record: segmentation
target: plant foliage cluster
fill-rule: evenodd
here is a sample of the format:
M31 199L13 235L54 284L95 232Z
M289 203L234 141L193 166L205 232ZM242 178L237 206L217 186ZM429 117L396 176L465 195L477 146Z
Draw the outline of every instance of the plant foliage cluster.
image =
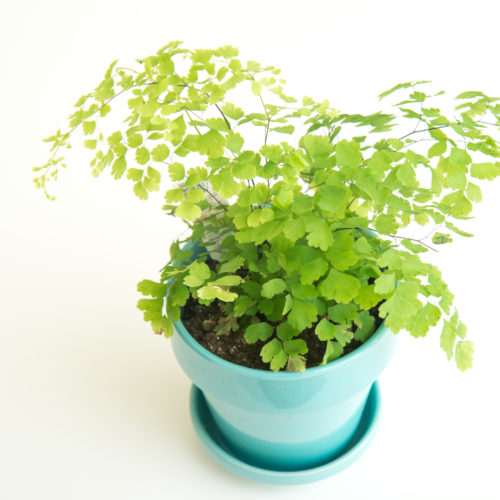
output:
M408 96L394 106L405 123L411 122L410 132L395 134L396 115L379 112L368 116L340 113L326 100L318 102L307 96L300 102L284 93L280 70L250 61L243 65L236 48L227 45L216 50L189 50L172 41L154 55L141 60L139 71L118 67L115 60L96 89L79 99L69 121L69 132L59 132L45 140L52 144L53 155L34 182L47 193L47 182L57 178L59 166L66 166L57 152L66 147L73 131L80 126L87 137L83 145L96 152L91 164L94 177L108 170L115 179L125 178L132 181L134 194L144 201L152 191L159 191L162 177L178 183L165 192L165 211L186 221L192 229L187 241L222 253L215 273L206 263L208 252L191 261L192 252L178 242L171 245L171 262L162 270L160 282L143 280L137 288L146 297L137 304L154 331L170 337L189 296L206 305L217 299L225 303L225 317L217 327L218 335L242 329L248 342L265 341L261 355L272 370L304 370L307 345L300 333L311 327L326 346L323 365L338 358L352 338L365 342L374 332L373 308L377 306L386 326L395 333L406 330L414 337L422 337L442 320L441 346L462 372L472 366L473 342L465 341L466 329L453 306L453 296L437 267L420 259L431 247L452 242L452 233L465 237L473 236L456 226L470 217L474 204L483 200L478 182L500 176L499 143L485 132L500 123L500 104L478 91L461 93L454 117L446 117L434 103L443 92L431 95L422 92L424 81L400 84L380 95L381 99L404 89ZM129 92L127 126L104 137L98 125L110 111L112 100ZM247 113L230 100L231 91L239 86L248 89L259 109ZM412 223L432 229L425 238L412 239L397 234ZM257 131L262 143L258 150L245 148L246 136ZM414 146L425 141L429 146L425 155ZM357 127L366 135L352 136ZM195 166L187 167L188 158L194 158Z

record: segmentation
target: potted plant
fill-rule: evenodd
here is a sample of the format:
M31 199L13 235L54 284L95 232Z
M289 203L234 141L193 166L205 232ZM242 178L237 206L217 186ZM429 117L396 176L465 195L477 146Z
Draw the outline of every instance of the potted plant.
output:
M251 61L241 63L236 47L227 46L212 50L189 50L172 41L152 56L138 60L138 70L120 67L114 61L96 89L78 99L67 130L44 140L52 144L53 155L40 171L34 184L53 200L47 189L65 163L59 151L69 147L72 133L81 127L86 138L83 145L96 153L90 164L95 177L108 170L114 178L132 180L134 194L145 201L168 176L173 183L165 192L165 213L183 219L189 227L190 235L170 247L170 259L157 281L143 280L137 288L145 297L137 304L155 333L173 339L174 353L193 383L191 410L196 430L205 447L225 467L245 477L268 483L295 484L313 481L332 474L349 465L366 449L377 428L381 403L376 380L394 354L398 332L405 330L418 339L442 320L441 346L462 372L472 367L474 344L466 339L466 329L453 306L453 297L436 266L423 262L420 255L452 241L452 233L472 237L459 227L482 197L477 180L491 180L500 174L498 142L486 133L489 126L500 123L500 105L479 91L460 93L456 116L446 117L436 105L441 92L427 96L423 81L402 83L379 95L381 99L403 89L408 95L395 106L408 128L396 133L396 115L379 112L371 115L347 114L305 95L300 102L284 93L280 70ZM122 94L127 94L129 113L121 130L102 132L103 119ZM431 225L425 237L407 236L408 228ZM251 97L241 108L236 100L243 91Z

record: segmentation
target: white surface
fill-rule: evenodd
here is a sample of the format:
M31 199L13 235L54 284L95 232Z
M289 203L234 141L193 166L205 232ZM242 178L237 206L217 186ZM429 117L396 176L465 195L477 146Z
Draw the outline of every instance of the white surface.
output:
M1 90L0 273L0 500L136 500L186 498L291 499L320 497L346 500L499 499L498 364L499 342L498 301L498 224L500 180L483 188L485 200L465 229L478 235L469 241L460 238L431 259L440 266L476 346L475 369L462 375L438 348L438 330L417 341L403 334L396 357L381 378L385 407L381 429L371 449L360 461L338 476L316 484L293 488L258 485L231 475L212 461L197 441L188 417L189 382L174 360L169 342L152 334L136 308L136 283L144 278L154 279L166 260L169 242L184 229L161 213L161 194L144 204L133 196L129 181L114 182L107 175L95 181L90 175L90 154L75 141L67 169L53 189L59 200L51 204L32 188L30 167L44 163L49 151L42 140L64 124L76 99L98 83L109 63L119 57L123 63L151 54L170 40L183 39L189 47L211 48L226 44L239 45L243 57L282 68L291 95L325 98L343 111L367 113L380 107L374 97L396 83L413 79L432 79L452 96L461 91L479 89L498 96L498 20L500 9L497 2L309 1L305 2L167 1L22 2L3 1L1 15Z

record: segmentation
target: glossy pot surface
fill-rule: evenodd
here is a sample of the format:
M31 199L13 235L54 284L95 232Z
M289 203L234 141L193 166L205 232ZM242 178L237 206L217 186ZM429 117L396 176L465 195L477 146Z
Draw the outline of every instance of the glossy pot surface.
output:
M306 369L305 373L295 372L272 372L242 367L224 360L212 354L195 341L180 321L175 324L175 332L172 340L175 356L184 371L197 387L202 390L214 419L228 445L237 456L249 464L275 470L291 471L320 466L339 456L349 443L358 426L371 386L388 364L396 348L397 337L382 324L368 341L351 353L324 366Z

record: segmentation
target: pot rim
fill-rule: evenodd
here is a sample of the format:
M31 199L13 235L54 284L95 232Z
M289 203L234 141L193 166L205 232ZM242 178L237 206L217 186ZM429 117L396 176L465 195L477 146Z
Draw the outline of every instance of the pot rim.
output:
M255 378L270 380L291 380L310 377L336 370L347 364L354 362L368 351L386 334L393 334L385 325L385 320L367 341L350 353L340 358L325 365L307 368L304 373L281 371L276 372L246 367L241 366L221 358L212 353L199 344L191 335L187 330L180 319L174 325L176 331L187 344L196 352L208 361L239 375L248 376Z

